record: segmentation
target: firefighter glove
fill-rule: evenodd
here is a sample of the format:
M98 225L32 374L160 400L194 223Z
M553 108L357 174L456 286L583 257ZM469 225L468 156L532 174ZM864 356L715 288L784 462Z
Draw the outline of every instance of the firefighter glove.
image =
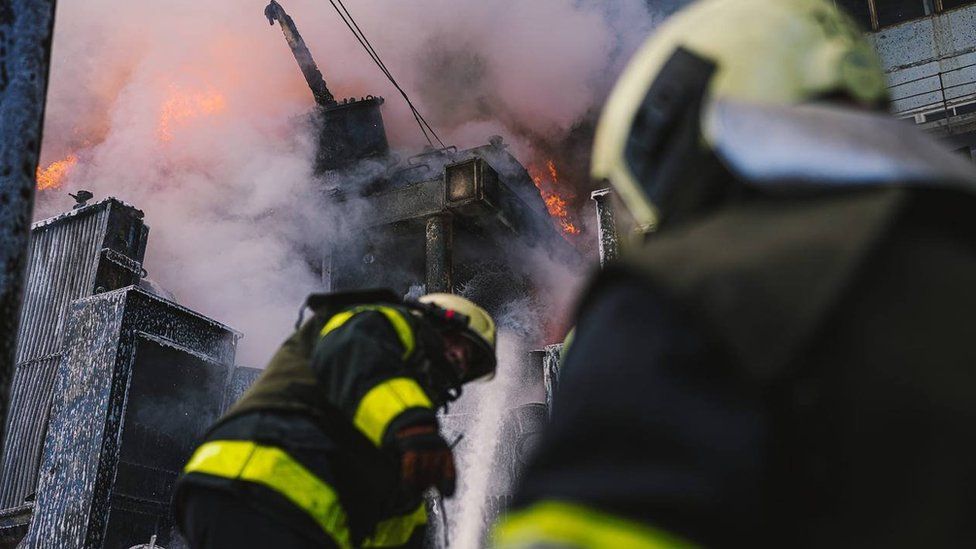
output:
M436 487L442 496L449 497L455 493L456 477L453 452L444 439L440 436L436 424L429 423L403 427L394 433L394 443L400 457L401 473L401 480L408 489L422 491L430 487Z

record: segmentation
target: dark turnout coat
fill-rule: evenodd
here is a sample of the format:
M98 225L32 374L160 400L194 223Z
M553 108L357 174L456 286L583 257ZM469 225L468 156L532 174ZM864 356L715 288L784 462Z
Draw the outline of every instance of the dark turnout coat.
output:
M840 182L781 192L760 192L648 237L644 246L597 276L581 302L575 338L564 359L550 426L516 496L512 514L498 528L508 541L568 540L570 546L597 547L607 540L630 539L635 547L656 539L666 546L684 541L713 546L856 547L961 547L976 545L976 348L976 197L972 184L903 183L893 179L861 185ZM959 162L945 154L931 160L934 175L942 162Z

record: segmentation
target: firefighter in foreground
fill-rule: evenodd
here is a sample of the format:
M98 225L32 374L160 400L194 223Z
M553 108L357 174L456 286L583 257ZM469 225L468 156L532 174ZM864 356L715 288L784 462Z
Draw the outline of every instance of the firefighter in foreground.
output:
M609 98L594 140L593 175L610 180L640 236L615 264L596 277L579 306L576 337L566 357L550 425L507 517L495 528L495 547L672 547L693 546L870 547L973 547L976 539L976 351L973 315L976 310L976 177L969 161L884 113L886 86L879 62L858 28L828 0L704 0L676 14L637 52Z
M422 491L434 486L444 498L452 495L456 486L452 449L439 433L434 410L459 397L463 383L495 373L495 325L489 314L471 302L451 294L429 294L410 304L401 304L391 292L313 295L307 305L316 314L285 342L256 383L213 428L187 464L177 487L175 505L182 532L193 548L268 547L419 547L423 542L426 520Z

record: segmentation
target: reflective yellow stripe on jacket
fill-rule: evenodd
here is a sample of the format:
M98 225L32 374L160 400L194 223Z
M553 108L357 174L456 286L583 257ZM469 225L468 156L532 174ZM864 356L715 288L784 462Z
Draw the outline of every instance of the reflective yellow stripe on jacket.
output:
M388 426L395 418L408 409L418 407L430 409L434 406L417 381L407 377L397 377L379 383L367 392L358 405L353 418L354 425L376 445L380 446ZM320 332L320 337L324 337L342 326L358 313L366 311L377 311L384 315L390 322L404 348L403 359L407 359L414 351L416 344L412 327L402 313L393 307L381 306L362 306L343 311L330 318Z
M427 523L426 507L422 504L410 514L381 521L376 527L373 535L364 542L363 547L394 547L403 545L407 543L417 528L423 526Z
M432 403L418 383L414 379L402 377L390 379L375 386L367 392L359 404L353 419L354 425L379 447L382 443L383 437L389 424L400 414L410 408L420 407L429 409L433 407Z
M248 441L226 440L209 441L199 447L184 468L184 473L201 473L229 479L243 480L263 485L279 493L312 517L325 532L343 549L351 547L346 514L339 503L337 494L332 488L279 448L261 445Z
M545 501L535 504L526 509L509 514L494 528L495 549L508 549L527 548L545 544L581 548L678 549L690 549L696 546L653 527L597 511L583 506L557 501Z
M404 349L402 358L406 360L413 352L416 345L413 331L409 323L400 311L392 307L384 306L360 306L337 313L328 320L320 333L320 337L324 337L331 332L339 328L360 312L369 311L379 312L386 317L395 331Z

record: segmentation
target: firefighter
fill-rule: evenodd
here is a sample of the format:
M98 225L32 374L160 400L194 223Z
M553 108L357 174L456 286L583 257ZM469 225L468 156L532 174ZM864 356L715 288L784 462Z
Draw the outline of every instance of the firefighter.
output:
M968 547L976 545L976 349L972 316L976 308L976 176L969 160L885 113L886 85L878 58L861 32L830 0L703 0L675 14L639 50L612 91L598 126L592 161L593 176L608 179L623 206L631 242L618 261L597 275L579 303L576 335L563 368L549 426L506 515L494 530L495 547L677 547L702 546L861 547Z
M181 530L192 548L264 547L419 547L425 535L424 489L435 487L444 498L452 495L456 486L452 449L439 432L434 410L459 397L464 383L493 375L495 368L495 325L490 315L467 299L449 294L431 294L405 305L387 290L344 294L313 295L306 304L315 314L285 342L252 388L217 422L186 465L173 500Z

